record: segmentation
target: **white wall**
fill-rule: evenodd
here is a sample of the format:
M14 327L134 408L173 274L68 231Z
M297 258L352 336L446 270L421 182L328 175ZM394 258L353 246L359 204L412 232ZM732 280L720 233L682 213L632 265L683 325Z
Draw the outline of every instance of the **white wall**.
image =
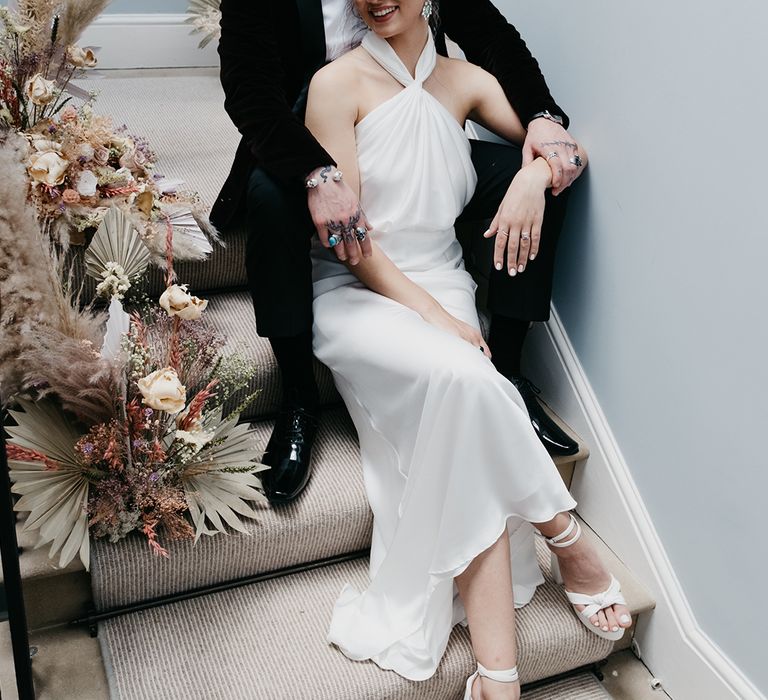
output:
M105 13L185 13L189 5L188 0L112 0Z
M768 571L765 516L768 487L768 456L764 436L768 434L768 299L765 269L768 264L768 226L763 205L766 178L764 134L768 120L768 5L762 0L738 0L728 3L654 0L628 3L495 0L522 33L542 65L554 94L573 119L571 131L588 147L592 162L573 200L558 262L555 304L631 470L701 627L760 689L768 690L765 638Z

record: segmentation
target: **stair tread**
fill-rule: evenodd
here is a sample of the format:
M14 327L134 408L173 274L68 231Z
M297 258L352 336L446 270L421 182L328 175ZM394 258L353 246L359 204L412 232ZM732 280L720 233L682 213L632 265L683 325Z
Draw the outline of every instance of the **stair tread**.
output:
M58 557L49 558L49 547L45 546L38 549L33 549L38 539L34 533L23 532L24 519L20 519L16 524L16 534L18 545L24 549L19 558L21 577L24 582L36 579L63 575L85 570L82 562L77 558L64 567L58 567ZM0 567L0 586L3 582L4 573Z
M123 700L143 697L159 684L172 689L163 698L214 697L214 688L227 687L228 698L358 699L363 698L458 698L467 676L475 669L467 628L455 626L445 655L434 677L421 683L410 682L367 661L353 663L325 639L334 601L347 581L360 590L368 584L368 557L318 568L108 620L100 625L101 642L112 650L110 675L114 680L113 697ZM528 605L517 611L519 667L523 683L536 681L601 660L610 654L613 645L586 630L572 612L562 590L548 578ZM204 673L190 673L188 658L198 658L200 648L206 649L207 664ZM545 545L540 544L540 553L544 561Z
M279 410L282 393L282 384L277 364L268 339L258 335L251 296L249 292L226 292L219 294L209 295L204 320L226 336L228 348L239 353L256 364L256 370L247 388L241 391L229 402L228 406L235 406L248 394L254 391L260 392L253 402L244 412L242 417L253 419L275 414ZM315 372L322 404L340 403L341 399L336 390L329 370L315 359Z
M313 453L312 476L306 489L297 499L282 505L257 504L258 519L243 521L250 536L235 532L200 538L196 545L190 540L165 543L171 558L158 558L151 554L144 539L137 533L116 543L97 540L92 541L92 580L95 604L102 609L240 578L297 564L364 549L370 545L372 517L363 486L358 444L353 425L344 407L324 410ZM273 421L254 423L262 444L266 445Z
M246 577L294 565L369 548L372 528L372 516L364 488L358 443L354 427L344 406L326 409L323 413L313 455L312 477L305 491L292 502L282 505L257 505L258 519L244 521L249 536L235 532L202 538L195 544L189 540L164 543L170 554L169 560L152 556L143 537L135 533L117 544L95 539L92 544L92 582L96 607L105 609ZM259 435L261 444L266 444L274 422L262 421L253 425Z

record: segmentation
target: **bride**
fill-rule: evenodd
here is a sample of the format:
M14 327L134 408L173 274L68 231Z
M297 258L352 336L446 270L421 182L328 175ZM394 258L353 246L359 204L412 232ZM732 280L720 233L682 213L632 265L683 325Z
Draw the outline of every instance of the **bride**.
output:
M365 227L354 220L334 226L334 236L342 242L369 229L373 253L355 265L340 262L332 251L316 242L313 253L315 355L330 368L360 438L364 481L374 518L369 587L361 592L346 584L335 605L327 638L353 660L369 659L410 679L423 681L435 673L455 623L468 623L478 669L467 681L466 698L519 698L513 611L528 602L543 579L535 558L534 527L545 537L553 553L553 567L582 623L601 637L617 640L632 623L616 580L606 571L570 513L576 505L532 427L517 389L494 368L480 330L474 297L476 285L465 269L453 226L477 184L463 123L470 117L508 140L523 143L525 131L495 78L473 64L437 56L428 22L434 0L355 0L355 9L370 28L361 45L325 67L311 80L306 125L336 160L346 183L359 193ZM502 264L508 236L525 239L539 227L552 171L541 157L517 174L487 235L496 235L496 264ZM515 231L507 223L522 216L528 225Z

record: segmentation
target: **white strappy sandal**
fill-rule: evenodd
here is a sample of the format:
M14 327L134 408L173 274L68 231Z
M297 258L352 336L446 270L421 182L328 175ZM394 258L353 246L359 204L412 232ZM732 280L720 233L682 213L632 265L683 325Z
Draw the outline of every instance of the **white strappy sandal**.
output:
M589 618L593 616L599 611L617 604L626 605L626 601L622 595L620 585L617 579L611 574L611 582L608 588L601 593L590 595L572 592L565 589L566 596L572 605L582 605L586 606L582 611L574 610L582 623L591 631L600 637L612 641L620 640L626 628L620 627L618 631L605 631L591 622ZM547 543L553 547L562 548L573 545L582 536L582 528L572 513L570 513L570 523L564 531L552 538L544 538ZM553 579L557 583L562 585L563 581L557 556L552 551L551 556L551 568Z
M495 681L509 683L519 681L519 676L516 666L510 669L502 670L491 670L486 668L477 661L477 669L467 680L464 700L471 700L472 696L472 687L475 680L478 676L483 676Z

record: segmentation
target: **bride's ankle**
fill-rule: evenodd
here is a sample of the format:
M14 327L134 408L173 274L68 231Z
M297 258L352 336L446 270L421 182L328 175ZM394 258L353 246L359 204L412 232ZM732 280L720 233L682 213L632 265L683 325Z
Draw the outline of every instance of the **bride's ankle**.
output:
M480 696L481 700L519 700L521 691L519 682L509 683L495 681L488 678L482 677L480 686L481 694Z

